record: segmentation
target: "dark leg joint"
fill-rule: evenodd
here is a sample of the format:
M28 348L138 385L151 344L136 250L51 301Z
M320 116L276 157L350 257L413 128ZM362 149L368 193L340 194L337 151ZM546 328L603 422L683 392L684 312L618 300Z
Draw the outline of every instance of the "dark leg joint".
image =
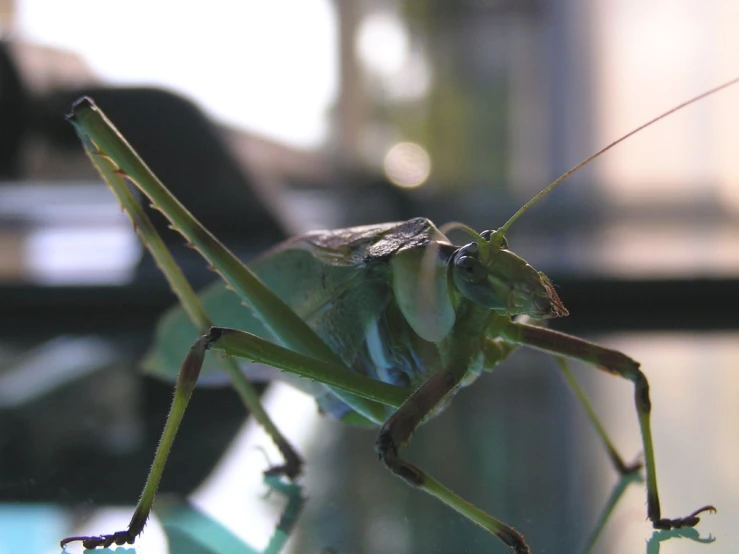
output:
M191 347L182 365L178 380L178 386L182 386L186 390L190 390L194 388L200 373L206 352L220 339L230 330L226 328L211 327L207 334L200 336Z
M511 527L505 527L496 533L497 537L506 544L514 549L517 554L530 554L531 550L526 543L524 537L518 531Z
M640 471L643 466L643 463L641 459L637 459L630 464L627 465L621 458L617 452L609 450L609 455L618 473L622 477L634 476Z
M379 434L375 444L375 450L378 454L380 459L388 470L405 481L410 486L418 488L422 487L424 483L423 473L417 468L411 464L406 462L399 457L397 453L397 448L389 430L383 427Z
M647 414L651 412L651 403L649 391L649 385L647 379L641 371L638 371L638 375L634 380L636 389L635 390L635 399L638 410L642 413Z
M220 339L228 330L227 328L216 327L214 326L209 329L208 333L204 336L205 342L204 346L205 350L210 349L212 345Z

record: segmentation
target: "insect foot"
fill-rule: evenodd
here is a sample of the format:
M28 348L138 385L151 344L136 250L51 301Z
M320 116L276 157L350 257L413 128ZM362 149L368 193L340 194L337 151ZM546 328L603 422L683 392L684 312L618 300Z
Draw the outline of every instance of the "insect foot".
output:
M659 519L653 522L653 527L657 529L666 530L683 528L688 527L693 527L700 522L700 518L696 516L704 512L716 513L717 509L713 506L707 505L693 512L687 516L682 518L670 519L665 518Z
M61 548L65 548L67 544L77 541L81 541L85 549L94 549L98 547L107 548L114 544L117 545L134 544L136 535L129 530L126 530L107 535L93 536L73 536L61 540L60 544Z

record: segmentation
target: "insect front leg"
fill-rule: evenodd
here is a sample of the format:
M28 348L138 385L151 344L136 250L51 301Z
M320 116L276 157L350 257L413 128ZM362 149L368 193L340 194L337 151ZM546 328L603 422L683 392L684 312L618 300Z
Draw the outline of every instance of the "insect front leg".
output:
M634 397L642 438L646 471L648 516L655 528L662 529L670 529L695 526L701 519L697 516L706 511L715 512L715 508L709 504L684 517L671 519L662 517L658 491L650 416L651 412L651 404L648 382L638 363L624 354L566 334L540 327L519 323L511 322L500 331L504 337L512 342L581 361L609 373L628 379L634 383L635 391Z
M639 471L643 465L638 461L627 464L616 448L587 397L565 359L557 356L556 361L567 383L582 406L604 445L611 460L618 473L622 476L632 475ZM483 350L485 357L485 365L487 370L491 370L493 366L498 364L518 349L521 345L511 343L498 336L492 337L490 336L486 338Z

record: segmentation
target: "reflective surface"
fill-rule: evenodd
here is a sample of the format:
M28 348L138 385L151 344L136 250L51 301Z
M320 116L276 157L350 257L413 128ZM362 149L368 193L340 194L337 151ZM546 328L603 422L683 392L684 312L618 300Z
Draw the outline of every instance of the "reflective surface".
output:
M243 428L206 482L191 497L193 505L214 521L206 521L180 509L174 500L162 502L172 544L178 544L177 552L409 552L507 552L496 540L431 498L404 485L381 468L372 449L374 433L345 427L317 416L312 400L282 385L268 395L267 402L279 425L307 458L301 496L270 492L260 476L269 459L277 460L268 439L250 423ZM449 411L420 430L407 454L458 493L524 532L534 552L582 553L619 482L601 445L551 361L540 355L520 352L508 363L458 395ZM652 386L653 422L659 484L664 516L679 517L709 502L717 506L718 514L705 516L694 534L666 540L645 521L645 493L643 483L628 484L591 552L733 552L738 540L732 531L739 515L739 471L735 462L739 443L735 428L739 382L732 365L739 355L739 337L735 334L648 334L599 337L602 343L624 350L641 362ZM55 542L65 535L108 532L126 527L132 508L104 509L101 501L73 511L50 504L6 504L0 511L0 543L7 552L58 552ZM616 444L628 461L641 450L630 384L581 367L577 370ZM167 551L165 536L157 523L149 523L134 551L142 553ZM273 550L283 542L276 528L296 522L284 549ZM694 542L711 537L717 539L709 545ZM83 551L79 545L72 545L69 552Z

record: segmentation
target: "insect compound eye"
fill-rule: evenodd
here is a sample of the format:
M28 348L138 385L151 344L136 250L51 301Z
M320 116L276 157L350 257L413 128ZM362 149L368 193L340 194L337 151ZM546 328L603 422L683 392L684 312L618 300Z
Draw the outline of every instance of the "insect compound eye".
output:
M456 260L455 266L460 276L467 282L478 283L484 280L487 276L487 271L481 263L476 258L469 256L459 255Z
M457 254L458 258L467 257L471 257L476 258L479 254L479 248L477 243L469 243L460 248Z
M490 242L494 234L494 232L490 230L486 230L482 232L481 231L480 235L485 241ZM508 244L507 240L505 236L501 234L497 238L501 248L504 249L508 249Z
M552 306L551 302L548 298L542 297L538 297L534 299L534 305L537 310L541 313L550 313Z

